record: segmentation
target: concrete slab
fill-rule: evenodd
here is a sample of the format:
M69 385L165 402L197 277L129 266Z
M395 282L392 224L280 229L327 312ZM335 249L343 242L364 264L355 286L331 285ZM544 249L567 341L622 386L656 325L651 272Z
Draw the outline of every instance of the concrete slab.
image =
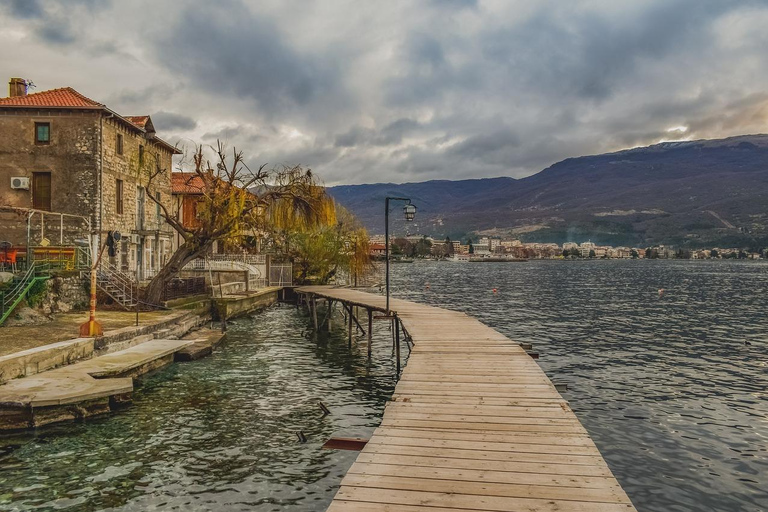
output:
M32 348L0 357L0 384L21 377L31 375L91 357L94 351L94 338L77 338Z
M149 341L131 348L21 379L17 379L0 386L0 430L11 430L28 428L63 420L80 418L109 411L112 403L124 403L133 390L133 377L172 363L175 352L193 344L192 340L165 340Z
M214 348L222 342L226 338L226 333L209 329L203 329L190 335L189 341L194 343L176 352L174 357L176 361L191 361L196 360L211 354Z

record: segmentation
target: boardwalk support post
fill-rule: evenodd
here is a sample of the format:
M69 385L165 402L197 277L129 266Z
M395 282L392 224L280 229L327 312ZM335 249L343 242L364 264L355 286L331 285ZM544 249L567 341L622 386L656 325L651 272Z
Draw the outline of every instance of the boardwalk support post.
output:
M372 343L372 338L373 316L373 311L370 309L368 309L368 327L367 340L368 344L367 349L369 358L371 357Z
M352 348L353 326L353 321L352 306L348 306L348 341L350 350Z
M311 299L311 309L313 321L313 324L315 332L319 331L318 330L318 326L317 305L317 301L315 296L313 295Z
M397 316L395 316L393 322L394 320L395 335L396 341L395 345L396 357L396 373L398 380L400 373L400 333L399 326L400 322Z

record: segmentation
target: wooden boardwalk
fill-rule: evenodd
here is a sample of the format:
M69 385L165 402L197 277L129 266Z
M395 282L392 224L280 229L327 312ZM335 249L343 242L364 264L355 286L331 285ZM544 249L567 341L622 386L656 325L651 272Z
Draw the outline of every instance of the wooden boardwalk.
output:
M369 512L392 511L412 512L487 511L557 511L626 512L635 510L582 425L536 362L516 343L466 314L401 300L391 300L391 307L413 340L414 347L380 424L346 475L328 511L335 512ZM384 311L384 297L353 290L327 287L303 287L296 290L310 297L329 299L376 311Z

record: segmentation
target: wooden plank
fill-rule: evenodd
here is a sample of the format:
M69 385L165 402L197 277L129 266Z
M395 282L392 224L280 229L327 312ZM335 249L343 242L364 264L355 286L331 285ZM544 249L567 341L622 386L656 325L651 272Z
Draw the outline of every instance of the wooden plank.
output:
M442 507L469 510L489 510L502 512L519 511L561 511L566 510L570 512L624 512L631 510L631 504L615 503L601 503L567 500L556 500L469 495L449 492L445 493L414 491L394 491L390 489L378 489L363 487L342 486L336 496L341 500L378 503L385 503L393 505L412 505Z
M464 440L417 438L394 436L375 436L364 445L408 446L425 448L458 449L477 451L496 451L505 452L574 455L586 455L599 458L599 453L594 446L577 446L506 442L483 442Z
M373 436L407 437L411 439L423 438L430 439L441 439L497 443L526 443L571 446L586 446L595 447L594 442L585 434L566 436L561 434L547 435L537 432L510 432L502 434L494 434L483 432L479 433L463 431L406 429L402 428L379 427L374 432Z
M620 489L618 483L610 476L597 477L536 473L497 471L450 468L364 463L359 461L354 463L347 473L352 474L395 476L449 480L458 480L506 484L538 485L571 488L611 488Z
M415 344L379 426L346 475L329 510L365 512L550 511L631 512L635 509L570 407L538 365L519 344L465 314L401 300L392 299L391 310ZM385 298L354 290L312 286L297 290L315 300L319 297L382 312Z
M467 495L541 499L552 500L577 501L601 503L629 503L629 499L619 486L594 488L581 488L550 486L532 484L479 482L461 478L453 480L437 479L425 479L420 476L415 478L396 475L365 475L354 473L348 473L341 485L345 486L364 487L375 489L388 489L400 491L424 491L432 493L458 493Z
M399 455L376 453L371 453L363 451L357 456L357 462L424 467L430 468L432 467L526 473L598 477L613 477L607 466L580 465L563 465L555 463L512 461L483 460L463 458L437 457L430 457L415 455Z
M605 466L605 462L599 454L591 455L570 455L543 453L513 452L507 452L480 450L473 450L411 446L403 446L391 444L377 444L369 442L362 451L366 453L431 457L464 458L473 460L544 463L566 465L578 465Z

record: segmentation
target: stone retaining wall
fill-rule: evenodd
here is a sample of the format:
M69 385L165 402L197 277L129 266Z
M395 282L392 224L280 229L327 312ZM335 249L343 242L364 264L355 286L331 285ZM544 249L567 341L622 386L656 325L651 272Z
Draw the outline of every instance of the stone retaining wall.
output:
M49 315L55 313L62 313L74 310L82 310L87 308L89 303L89 294L86 288L83 280L78 273L67 273L69 274L55 275L50 279L46 281L47 295L38 307L44 315Z

